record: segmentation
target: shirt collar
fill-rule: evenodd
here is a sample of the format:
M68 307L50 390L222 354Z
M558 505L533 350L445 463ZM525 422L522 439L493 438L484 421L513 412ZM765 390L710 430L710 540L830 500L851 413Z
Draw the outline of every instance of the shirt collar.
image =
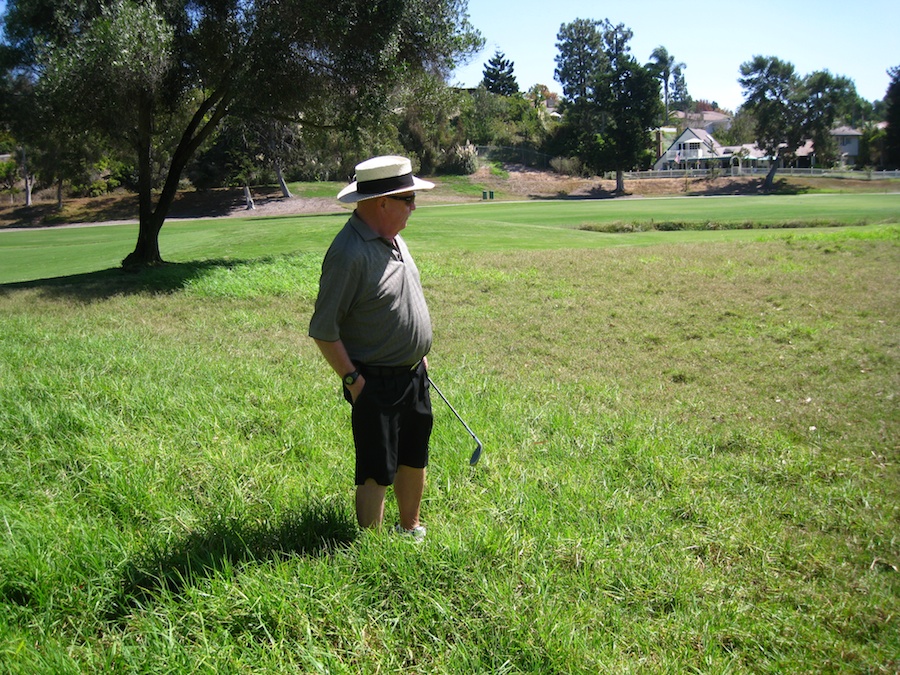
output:
M350 220L350 224L364 241L372 241L381 237L376 233L360 218L354 212L351 216Z

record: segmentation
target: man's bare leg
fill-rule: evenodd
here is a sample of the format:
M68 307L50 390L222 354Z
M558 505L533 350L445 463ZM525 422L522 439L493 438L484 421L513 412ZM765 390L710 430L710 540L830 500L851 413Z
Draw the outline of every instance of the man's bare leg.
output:
M377 528L381 526L383 519L386 487L377 484L375 480L370 478L366 480L364 485L357 486L356 495L356 509L359 526L363 528Z
M420 525L419 519L421 502L424 491L426 472L424 468L418 469L403 465L399 465L395 479L394 490L400 514L400 524L404 529L411 530Z

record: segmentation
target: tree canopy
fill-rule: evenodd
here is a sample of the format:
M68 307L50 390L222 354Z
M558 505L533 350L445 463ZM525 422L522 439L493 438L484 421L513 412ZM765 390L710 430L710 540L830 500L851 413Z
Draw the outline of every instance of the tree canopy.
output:
M885 140L885 161L888 168L900 168L900 65L890 68L888 72L891 79L885 96L887 125Z
M667 121L669 116L670 90L670 85L674 85L673 80L676 76L680 78L683 70L686 66L683 62L676 62L675 57L669 53L667 49L663 46L659 46L653 50L650 57L651 61L646 65L650 70L660 81L662 85L664 94L665 115L664 119Z
M56 124L88 131L133 153L137 165L140 219L138 243L123 265L160 263L158 237L186 165L229 116L247 121L258 118L280 119L312 128L364 128L385 113L398 84L418 71L447 75L459 60L476 52L482 38L468 23L466 0L387 0L375 3L350 0L160 0L151 3L134 0L8 0L5 21L7 71L25 74L34 85L34 96L22 102L29 107L46 109Z
M771 159L770 169L765 182L765 188L771 189L780 159L795 152L804 141L804 123L802 102L799 96L800 80L793 65L776 57L755 56L752 60L743 63L740 68L741 76L739 81L744 91L745 99L744 108L756 119L756 143Z
M575 151L586 164L600 171L616 171L617 193L624 193L623 172L639 166L644 155L650 149L650 131L656 123L662 110L659 85L653 72L638 63L630 52L629 42L633 33L622 24L614 25L607 21L578 20L562 27L557 35L559 53L556 74L568 98L566 126Z
M512 96L519 93L519 88L514 73L514 63L506 58L502 52L497 51L484 67L482 85L491 93L504 96Z

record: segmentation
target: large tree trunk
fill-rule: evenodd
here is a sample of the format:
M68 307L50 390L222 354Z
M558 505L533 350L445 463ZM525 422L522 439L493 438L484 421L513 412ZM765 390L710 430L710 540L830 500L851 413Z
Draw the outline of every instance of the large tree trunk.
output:
M142 100L139 105L138 138L137 142L138 160L139 233L135 249L122 261L122 267L127 270L133 270L146 266L163 264L157 239L164 218L157 218L153 208L152 197L152 112L149 100Z
M243 190L244 192L246 207L247 210L255 210L255 204L253 200L251 191L248 183L244 182Z
M775 158L771 164L764 183L763 188L765 191L769 191L773 189L774 183L774 178L781 159Z
M623 170L617 168L616 173L616 192L617 196L625 195L624 183L624 179Z
M138 144L139 235L135 249L122 261L122 267L127 270L134 270L163 263L159 246L159 234L176 195L179 181L186 165L198 148L212 133L226 114L229 95L227 88L204 102L196 112L185 130L173 155L164 185L154 209L152 199L152 101L145 96L140 104Z

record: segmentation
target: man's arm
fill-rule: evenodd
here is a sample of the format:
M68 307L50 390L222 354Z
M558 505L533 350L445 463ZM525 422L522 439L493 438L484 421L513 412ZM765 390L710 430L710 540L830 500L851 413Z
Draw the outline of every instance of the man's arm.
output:
M313 338L324 357L331 367L337 374L340 378L356 369L348 354L342 340L332 341L327 341ZM347 387L351 393L351 397L354 402L361 392L365 384L365 379L361 374L354 384Z

